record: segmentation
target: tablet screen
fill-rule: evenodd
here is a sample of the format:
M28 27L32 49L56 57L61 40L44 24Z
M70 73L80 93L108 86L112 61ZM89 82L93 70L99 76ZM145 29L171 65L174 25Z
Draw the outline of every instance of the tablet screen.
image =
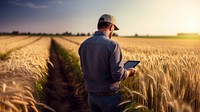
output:
M125 70L126 69L130 68L134 68L136 66L141 62L139 61L127 61L124 65Z

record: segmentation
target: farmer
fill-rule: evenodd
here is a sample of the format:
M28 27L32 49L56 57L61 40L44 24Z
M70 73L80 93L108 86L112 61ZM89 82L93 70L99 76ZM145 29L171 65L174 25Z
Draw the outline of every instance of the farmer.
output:
M116 25L115 18L111 15L105 14L100 17L100 18L97 25L98 31L95 32L93 36L85 40L81 45L79 49L79 53L80 57L81 65L84 75L85 84L85 88L88 93L88 104L91 112L120 112L121 110L120 106L117 105L121 102L121 98L119 90L120 82L128 77L132 76L136 73L136 69L132 68L128 70L124 69L124 64L122 61L122 55L120 47L118 43L112 40L110 40L114 30L119 30L119 29Z

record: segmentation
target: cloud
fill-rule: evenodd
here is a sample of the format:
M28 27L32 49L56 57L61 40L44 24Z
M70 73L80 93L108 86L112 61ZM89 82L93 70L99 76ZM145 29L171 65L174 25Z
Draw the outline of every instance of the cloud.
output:
M37 5L32 2L19 2L22 0L11 0L13 1L9 1L9 3L17 6L21 6L31 8L39 9L43 9L49 7L46 5Z
M53 0L55 1L51 1L51 3L59 4L63 4L63 1L61 0Z

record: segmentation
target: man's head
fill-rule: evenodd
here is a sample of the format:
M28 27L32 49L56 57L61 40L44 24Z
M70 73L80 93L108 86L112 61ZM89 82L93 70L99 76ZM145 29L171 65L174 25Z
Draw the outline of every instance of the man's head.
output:
M102 31L108 34L108 35L110 39L114 30L118 30L120 29L116 26L116 22L114 16L107 14L103 14L105 15L102 15L99 19L97 27L99 31Z

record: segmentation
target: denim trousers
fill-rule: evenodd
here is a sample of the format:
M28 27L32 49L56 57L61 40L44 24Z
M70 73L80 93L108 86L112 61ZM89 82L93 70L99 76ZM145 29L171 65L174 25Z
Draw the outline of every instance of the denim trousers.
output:
M121 107L117 105L120 103L121 103L121 97L120 92L117 93L112 95L104 96L100 96L88 93L88 103L90 110L90 112L121 112Z

